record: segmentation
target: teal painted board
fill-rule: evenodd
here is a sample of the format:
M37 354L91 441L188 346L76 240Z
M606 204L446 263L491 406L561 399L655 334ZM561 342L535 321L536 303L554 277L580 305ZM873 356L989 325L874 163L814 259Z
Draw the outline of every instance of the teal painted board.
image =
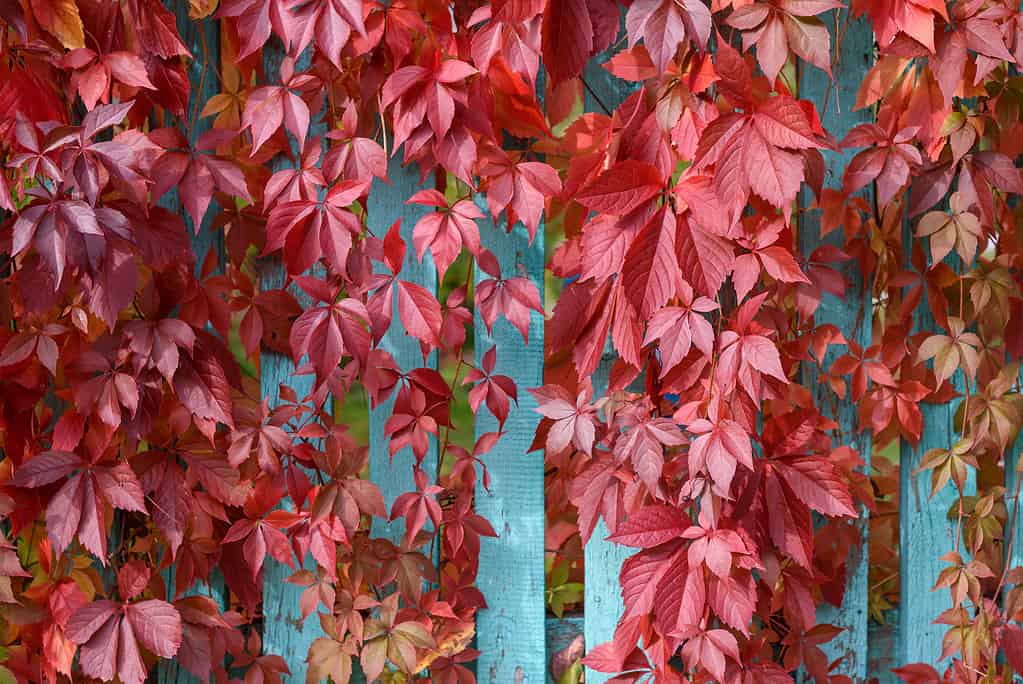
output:
M546 680L547 684L556 684L552 674L551 667L554 658L561 652L574 646L576 639L582 639L584 627L584 618L582 614L575 615L564 615L561 619L550 615L546 619L546 659L547 665Z
M932 624L939 614L952 606L948 590L931 591L941 571L949 565L940 558L956 546L956 520L947 518L949 510L959 499L956 488L950 483L930 499L930 470L914 476L913 471L918 467L923 454L934 448L948 449L958 438L954 418L959 399L945 404L920 404L924 425L923 437L915 448L903 441L900 450L900 586L899 621L896 641L898 665L920 662L937 665L941 654L941 643L948 626ZM935 323L925 299L916 308L914 315L914 331L944 332ZM959 370L952 378L953 387L961 394L964 390L963 374ZM975 473L968 468L969 475L964 494L975 494ZM903 228L903 240L908 246L912 235L911 227L907 221ZM964 558L969 557L963 548L959 548Z
M584 550L584 595L585 643L588 649L611 640L623 609L618 578L621 564L634 552L628 548L605 540L609 531L601 518ZM612 51L606 51L590 60L584 72L584 111L610 114L631 94L638 89L638 84L617 78L601 66L611 55ZM600 364L592 379L595 397L601 395L606 389L616 355L608 342ZM604 684L612 675L586 668L586 684Z
M405 204L407 200L420 189L433 186L430 182L420 186L418 168L414 165L403 168L400 162L402 155L400 151L388 160L388 177L390 185L375 179L368 198L368 221L370 233L382 239L396 219L402 219L401 233L406 243L406 253L399 279L420 284L431 292L436 292L437 284L436 270L429 252L420 263L412 244L411 233L419 218L430 211L426 206ZM393 406L393 398L369 412L370 479L381 488L388 512L396 497L402 493L415 490L412 467L415 459L410 448L404 448L391 457L384 427ZM394 315L390 329L381 341L380 348L390 352L403 372L424 366L437 368L437 354L432 352L425 363L417 340L404 332L396 310L393 306ZM391 523L374 518L371 531L374 537L385 537L399 545L404 531L404 522L401 518ZM431 438L428 452L422 467L433 477L436 471L437 442ZM433 529L428 522L427 529Z
M159 684L198 684L203 681L193 675L181 665L177 658L168 660L162 658L158 664L155 681ZM228 610L228 594L223 577L219 570L214 570L209 584L196 584L188 591L188 595L196 595L207 596L218 603L221 611ZM173 573L170 573L170 579L165 572L164 576L168 589L168 598L174 595Z
M284 656L292 673L283 680L289 684L301 684L305 682L305 661L309 647L315 639L324 635L315 614L302 622L299 601L304 588L285 581L295 572L289 566L280 563L268 556L263 567L263 624L262 635L264 652ZM314 375L296 375L294 365L290 357L265 350L261 351L260 382L261 396L268 400L271 410L280 404L280 384L293 388L300 398L313 390ZM260 284L263 289L280 288L285 284L284 269L279 260L267 259L260 264ZM303 560L303 566L315 572L316 564L309 555Z
M1023 511L1018 510L1020 502L1015 501L1016 489L1020 475L1016 470L1017 463L1023 456L1023 432L1022 430L1004 456L1004 476L1006 491L1005 500L1010 520L1013 524L1010 532L1012 541L1011 548L1007 548L1006 566L1010 568L1023 565Z
M607 541L609 532L603 518L600 518L584 550L584 635L586 647L590 649L613 638L615 628L623 611L619 579L621 564L635 552L628 547ZM607 390L612 365L617 357L608 339L600 364L592 377L594 396L599 396ZM586 683L604 684L613 675L586 668Z
M219 92L220 85L217 76L220 58L220 45L219 24L212 19L194 21L188 17L188 0L165 0L165 5L175 16L179 33L194 58L189 64L190 96L186 116L195 110L196 102L204 102ZM218 209L216 202L212 202L197 234L194 229L191 219L181 208L178 192L175 187L158 202L159 206L182 213L196 259L195 273L199 273L206 256L211 249L217 253L222 265L225 253L223 231L213 229L212 223ZM155 676L158 684L193 684L200 681L174 660L160 659ZM215 570L209 584L197 584L188 590L187 594L208 596L219 603L223 611L227 605L227 591L220 572ZM195 121L190 131L185 131L191 142L210 128L209 119ZM167 586L168 599L175 596L174 565L161 573ZM208 62L204 64L204 53Z
M825 72L804 63L800 64L799 97L817 104L823 127L840 140L856 125L871 122L873 117L870 109L854 110L858 88L874 62L874 40L872 28L866 18L850 19L845 10L821 15L828 27L840 27L849 21L833 71L834 83ZM867 552L869 522L866 509L861 507L859 518L854 523L859 529L862 545L847 561L847 579L843 605L838 608L826 603L818 608L818 622L834 624L845 630L822 647L830 659L844 658L839 671L859 681L866 681L868 673L868 578L869 562ZM870 345L872 311L871 284L863 280L854 267L845 269L849 285L846 295L841 298L825 293L815 317L816 324L834 324L850 340L864 348ZM860 433L856 402L848 395L837 403L833 418L840 425L835 445L846 445L860 452L869 473L871 453L870 441L866 433ZM800 241L803 254L808 257L816 248L824 244L842 245L838 234L831 234L828 239L820 239L820 210L804 210L799 226ZM824 152L828 173L825 180L826 187L840 188L844 171L854 153ZM833 393L828 385L817 381L816 368L807 368L806 386L813 388L818 407L832 406ZM806 209L814 198L810 189L803 189L801 205ZM838 354L832 351L824 361L829 365Z
M289 567L268 556L263 565L263 624L262 637L264 653L281 655L287 662L291 674L282 678L286 684L304 684L306 677L306 658L310 646L315 639L324 635L316 615L302 621L300 602L303 587L286 582L295 572ZM297 375L295 365L290 357L262 349L260 364L260 396L267 400L272 411L280 402L280 385L286 385L293 389L300 399L310 393L314 386L314 374ZM261 290L284 288L287 283L286 270L278 257L260 259L258 266ZM264 68L268 82L273 82L278 78L281 61L284 55L276 38L264 48ZM290 165L291 161L282 155L273 160L272 167L275 172ZM324 124L315 122L317 112L312 112L314 120L309 132L310 137L325 132ZM299 289L291 288L303 309L312 303ZM316 572L316 563L308 553L300 564L307 569ZM300 60L297 69L307 68L308 64ZM290 500L284 500L283 504L290 505Z
M188 65L190 89L186 119L182 128L190 143L194 144L198 137L212 128L212 118L197 118L203 104L221 91L218 77L221 56L219 22L211 18L198 21L193 20L188 16L189 0L164 0L165 6L175 14L178 32L193 56ZM210 249L216 250L220 263L224 264L225 252L223 229L213 229L213 221L220 208L214 198L210 204L199 231L195 231L193 222L188 213L181 210L178 191L175 187L158 203L162 206L181 212L190 235L193 251L196 256L195 273L199 275L205 257ZM188 120L194 113L196 117L192 122Z
M901 682L890 669L900 666L896 660L896 637L898 622L898 609L896 608L886 613L886 620L884 624L871 621L868 628L868 637L870 644L870 649L868 663L868 672L872 678L876 678L880 684L894 684Z
M589 61L584 71L584 111L607 115L611 115L620 104L630 95L639 89L639 84L617 78L601 66L610 57L610 53L601 53Z
M518 405L513 405L504 427L506 433L494 448L483 457L490 475L489 493L478 480L475 503L476 511L490 521L499 537L482 539L477 583L489 606L477 615L477 647L481 653L477 663L477 680L482 684L543 684L546 678L544 541L544 463L542 453L529 451L539 419L536 401L527 390L543 384L544 352L544 317L535 311L531 313L528 342L503 316L498 319L489 334L477 310L474 323L476 366L482 366L482 356L496 344L497 348L495 373L510 376L518 387ZM479 221L482 245L497 255L504 278L526 274L537 287L543 302L545 253L543 228L539 229L531 245L525 227L518 223L509 235L503 225L486 219ZM497 420L482 405L476 419L476 435L497 430ZM491 277L476 268L476 282ZM480 194L476 201L486 213L485 202Z

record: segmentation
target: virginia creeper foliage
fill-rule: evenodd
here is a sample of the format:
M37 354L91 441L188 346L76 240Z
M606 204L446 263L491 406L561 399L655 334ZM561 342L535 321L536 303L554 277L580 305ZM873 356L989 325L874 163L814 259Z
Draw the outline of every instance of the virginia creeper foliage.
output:
M1018 494L1002 487L1023 413L1018 377L1023 347L1023 247L1019 240L1023 12L1003 0L551 0L190 0L177 15L157 0L0 0L0 448L0 634L7 657L0 672L21 682L106 681L141 684L160 659L173 658L202 681L277 681L289 666L260 642L262 574L270 561L292 566L304 616L325 629L307 654L307 680L346 683L357 665L369 680L473 683L473 624L486 599L475 586L480 546L498 533L472 506L512 406L530 392L542 417L529 459L546 459L549 536L560 555L587 542L602 518L613 542L635 549L619 574L624 609L612 642L588 645L585 664L625 682L784 683L800 668L817 682L848 680L820 649L838 630L816 620L820 604L842 604L848 551L862 540L855 520L871 512L890 515L895 481L879 453L890 443L917 444L927 428L920 405L954 402L956 436L922 460L936 490L957 487L956 540L934 587L949 591L943 663L899 664L905 681L1006 681L1023 667L1023 569L1004 563ZM840 140L821 124L827 102L802 98L796 76L807 69L842 78L836 56L849 20L869 21L878 52L855 103L873 117ZM384 432L390 453L412 449L415 487L388 506L367 473L368 451L333 407L358 391L375 407L393 402ZM545 314L545 384L523 388L494 369L505 348L471 350L473 311L488 329L504 318L528 340L530 316ZM535 282L501 266L481 236L519 224L554 243L546 269L563 286L547 311ZM370 197L398 163L415 164L424 184L406 203L427 209L420 220L373 235ZM285 353L315 385L306 397L282 385L277 402L260 395L260 357ZM862 298L870 345L816 318L824 297ZM632 89L619 106L582 112L592 59ZM488 411L501 427L463 446L450 439L462 386L471 412ZM853 402L875 454L874 478L834 417L837 402ZM402 369L381 342L390 329L413 336L422 351L421 367ZM402 275L407 258L435 263L444 296ZM183 40L180 26L214 26L222 60ZM216 576L227 580L227 605L189 591ZM399 544L371 534L372 520L405 522ZM605 386L592 380L609 343L616 358ZM426 362L434 351L456 364L453 380ZM432 444L440 445L439 469L422 465ZM283 286L269 286L266 269L284 273ZM882 586L871 612L891 598Z

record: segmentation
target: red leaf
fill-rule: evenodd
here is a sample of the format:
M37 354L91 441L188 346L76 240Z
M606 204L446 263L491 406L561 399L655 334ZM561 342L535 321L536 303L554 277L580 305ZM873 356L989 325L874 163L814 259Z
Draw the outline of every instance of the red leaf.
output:
M676 253L683 277L698 293L714 299L717 293L731 269L735 259L732 246L724 239L706 232L684 216L679 222L676 243Z
M615 534L610 535L607 539L616 543L638 548L650 548L682 536L682 534L691 524L687 516L676 507L657 504L646 506L633 513L619 526Z
M548 0L542 15L542 47L544 64L550 74L554 85L581 74L593 47L593 28L589 11L585 0Z
M1019 626L1010 624L1005 627L1002 638L1002 645L1006 658L1014 670L1018 673L1023 671L1023 630Z
M626 294L641 318L646 319L663 306L676 291L681 275L676 257L675 244L677 230L675 214L663 205L639 233L626 255L622 274L626 287Z
M231 416L232 405L227 377L217 358L206 352L201 352L196 348L197 354L191 359L182 356L177 370L174 375L174 390L182 404L192 413L199 418L211 420L233 426L233 420Z
M687 39L701 49L705 47L710 36L712 21L709 8L700 0L638 0L629 7L626 19L630 48L642 39L659 72L666 72L668 63L675 57L680 42Z
M152 575L152 570L144 560L134 560L126 563L117 571L117 579L118 593L121 599L126 601L136 597L144 590Z
M856 517L857 513L847 485L839 479L834 467L828 462L820 458L801 458L788 461L776 461L775 466L795 495L806 505L819 513L830 516Z
M442 324L442 317L440 304L430 292L420 285L405 281L398 281L397 286L399 315L407 333L415 337L430 348L435 348L441 345L440 332Z
M626 616L638 616L652 611L658 584L672 566L671 560L678 552L678 544L673 544L643 550L623 561L619 577Z
M19 468L9 482L12 486L21 487L40 487L58 480L70 474L82 465L82 459L75 454L61 451L46 451L38 454Z
M574 199L593 211L621 216L627 214L655 197L663 189L664 181L659 171L649 164L634 160L627 160L617 164L603 173L574 196Z

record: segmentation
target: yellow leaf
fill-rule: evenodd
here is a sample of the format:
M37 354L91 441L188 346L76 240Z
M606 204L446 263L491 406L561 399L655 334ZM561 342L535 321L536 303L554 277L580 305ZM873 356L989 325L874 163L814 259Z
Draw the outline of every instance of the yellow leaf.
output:
M212 14L217 8L219 0L189 0L189 17L194 20L204 19Z
M75 0L31 0L31 5L34 16L41 27L62 43L65 48L72 49L85 47L84 40L84 29Z
M321 637L313 642L308 653L307 660L309 667L306 680L307 684L314 684L322 681L329 676L334 682L343 683L350 681L352 673L352 658L354 647L350 641L339 642L334 639Z
M475 633L475 622L458 623L454 629L442 637L435 649L428 649L421 657L413 672L421 672L430 666L439 657L450 657L459 653L469 646Z

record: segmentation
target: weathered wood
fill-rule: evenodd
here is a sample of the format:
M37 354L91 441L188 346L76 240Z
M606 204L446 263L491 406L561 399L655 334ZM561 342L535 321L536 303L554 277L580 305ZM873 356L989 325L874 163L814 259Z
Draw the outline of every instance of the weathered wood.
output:
M622 564L635 551L628 547L608 541L609 530L601 517L584 549L584 638L587 649L611 640L616 626L624 608L619 583L619 575ZM592 378L594 395L598 396L606 391L612 366L617 357L608 339L600 364ZM586 681L602 684L614 675L586 668Z
M561 651L570 646L575 639L583 634L584 626L584 617L581 613L576 615L566 615L561 618L550 616L546 617L546 657L547 667L546 680L547 684L556 684L551 674L550 667L553 658Z
M302 621L300 598L304 588L286 581L295 571L267 555L263 568L263 621L262 638L264 652L284 656L291 673L282 679L288 684L304 684L306 676L306 657L310 646L315 639L324 635L318 619L314 616ZM260 359L260 385L261 397L267 400L271 410L281 403L280 386L287 385L301 398L313 391L315 378L312 374L297 375L295 365L290 357L262 348ZM287 274L279 257L262 258L258 264L260 290L279 289L287 286ZM268 82L277 79L284 53L275 39L264 48L264 68ZM282 155L273 160L272 167L275 172L289 166L292 161ZM308 552L300 564L305 568L315 572L317 565ZM312 303L299 289L291 289L304 307ZM314 123L309 135L318 135L324 132L324 125ZM281 505L291 506L290 499L285 499ZM301 62L297 68L306 68Z
M817 104L823 127L840 140L855 126L872 121L872 112L868 109L854 110L857 91L874 60L874 40L871 26L865 17L850 18L847 10L827 13L823 18L836 35L844 31L833 68L834 82L825 72L806 64L800 63L799 97ZM866 509L861 506L859 518L853 523L859 528L862 546L847 560L847 579L843 604L839 609L825 603L818 608L818 622L834 624L845 630L823 647L830 659L844 658L839 671L859 681L866 681L868 672L868 560L867 549L869 520ZM870 345L872 312L871 284L863 279L854 267L845 269L849 287L845 296L841 298L825 293L815 319L816 324L834 324L849 339L864 348ZM836 402L830 386L818 381L816 368L806 368L806 386L812 389L819 407L838 423L839 430L834 443L851 447L860 453L869 473L871 448L868 435L860 433L856 402L849 396ZM807 257L822 244L842 245L837 231L826 239L820 238L820 209L809 210L814 196L805 188L801 198L802 211L799 227L801 248ZM854 153L824 152L828 171L825 183L827 187L840 188L843 173ZM829 365L836 355L833 351L824 361Z
M1006 548L1006 564L1009 568L1023 565L1023 510L1019 510L1019 503L1015 501L1016 489L1019 484L1020 475L1016 470L1017 463L1023 456L1023 432L1022 430L1004 456L1004 478L1006 490L1006 503L1009 520L1006 534L1011 535L1011 548ZM1005 541L1009 541L1009 535Z
M949 449L958 437L954 420L960 399L942 404L920 403L924 424L922 439L915 449L903 440L900 451L900 597L896 657L897 665L921 662L937 664L941 655L942 640L948 626L933 623L939 614L952 606L948 590L931 591L940 573L948 564L940 557L958 547L956 515L949 519L949 511L960 499L954 484L950 483L929 499L931 472L926 471L913 475L926 451L937 448ZM925 296L913 314L914 331L929 331L935 334L943 332L933 319ZM964 495L975 494L975 472L969 468ZM966 390L961 370L951 378L954 389L961 393ZM903 238L905 245L911 245L912 229L908 221L904 224ZM960 547L960 551L966 558L967 552Z
M896 659L896 635L898 623L898 610L894 609L886 614L886 622L882 624L871 621L868 627L869 653L868 657L867 670L871 678L876 678L880 684L894 684L901 681L891 672L892 668L900 666Z
M268 556L263 568L263 647L265 652L285 656L292 674L285 678L285 682L297 684L305 681L305 657L312 642L323 634L315 615L302 622L299 601L304 588L286 581L294 572L289 566L280 563ZM314 375L295 375L295 366L289 357L264 349L261 354L260 371L260 383L261 397L268 399L271 410L280 404L280 386L284 384L293 389L300 398L313 390ZM285 285L285 271L279 259L266 259L260 265L260 287L264 289L279 289ZM303 567L315 571L316 563L308 555L303 561ZM289 499L284 505L290 505Z
M221 90L218 76L221 57L219 21L209 18L199 21L192 20L189 16L189 0L164 0L165 5L174 13L179 34L194 58L187 64L190 86L188 108L186 112L187 128L184 132L191 144L212 128L212 118L198 118L202 105ZM211 249L215 250L220 264L224 264L225 252L223 229L213 229L213 222L219 210L216 200L211 200L207 213L202 222L199 230L195 231L191 217L181 209L177 188L173 188L165 197L166 202L160 205L180 211L190 232L193 250L196 256L196 274L200 272L205 257ZM194 112L196 119L189 119Z
M411 241L412 230L420 217L430 211L426 206L405 204L407 200L419 190L433 184L420 185L418 168L414 165L402 168L400 151L388 161L389 185L375 179L368 198L368 221L370 233L382 239L396 219L402 219L401 233L406 243L406 255L399 279L420 284L431 292L436 292L437 284L436 270L429 252L420 263ZM393 402L392 398L369 412L370 477L380 487L389 512L394 500L402 493L415 490L412 466L416 462L410 448L404 448L391 457L383 426L391 415ZM391 326L379 346L392 354L400 369L406 371L419 367L437 368L437 353L433 353L424 361L418 341L404 331L395 307ZM404 532L404 521L400 519L390 523L375 518L372 527L373 537L385 536L398 545ZM431 438L428 452L422 467L432 475L436 471L437 443Z
M202 103L219 92L220 86L215 66L220 63L220 42L219 23L211 18L196 22L188 18L188 0L165 0L165 6L174 13L179 34L193 56L188 67L190 90L187 116L194 111L197 102ZM187 228L190 232L192 248L196 258L195 273L200 273L203 262L210 250L214 250L220 258L219 263L223 264L225 252L223 230L214 230L212 223L217 210L216 201L212 202L198 232L195 232L191 219L182 209L177 188L173 188L158 202L160 206L182 214ZM160 684L192 684L200 681L174 660L160 659L156 672L156 681ZM222 575L216 571L208 584L198 584L188 589L187 594L204 595L216 600L224 610L227 605L227 592ZM187 132L191 143L211 127L210 120L195 120ZM162 573L167 588L168 598L172 600L176 591L173 565Z
M615 628L623 610L618 579L621 565L634 551L626 547L605 540L609 533L601 518L584 550L584 596L585 642L588 649L612 639ZM614 53L610 50L590 60L584 72L584 111L610 114L637 88L637 84L618 79L601 66ZM599 366L592 379L595 396L605 392L616 355L608 343ZM601 684L609 679L611 675L586 668L586 680L588 684Z
M198 684L202 681L183 667L177 658L159 660L155 674L155 681L159 684ZM196 595L207 596L217 602L221 611L228 610L228 592L222 575L219 570L214 570L209 584L198 583L188 590L187 595ZM167 586L169 601L174 595L173 566L169 571L165 571L163 575Z
M482 365L482 357L493 345L497 347L495 373L511 376L518 388L518 404L513 405L504 427L506 433L494 449L483 457L491 477L489 492L478 482L475 504L477 512L491 522L499 537L482 539L477 583L489 605L477 616L477 648L482 652L477 662L477 680L483 684L499 684L519 682L540 684L545 679L544 466L542 455L528 452L540 415L534 410L538 405L527 389L543 385L544 349L544 317L533 311L530 321L528 343L524 343L520 332L501 316L489 334L477 309L474 322L476 365ZM506 234L503 222L497 226L487 220L479 221L482 245L496 254L504 277L528 275L544 298L544 231L539 229L531 245L526 228L519 224ZM476 436L498 429L497 420L482 406L476 418ZM476 268L476 282L491 277ZM485 211L485 203L481 195L477 201Z

